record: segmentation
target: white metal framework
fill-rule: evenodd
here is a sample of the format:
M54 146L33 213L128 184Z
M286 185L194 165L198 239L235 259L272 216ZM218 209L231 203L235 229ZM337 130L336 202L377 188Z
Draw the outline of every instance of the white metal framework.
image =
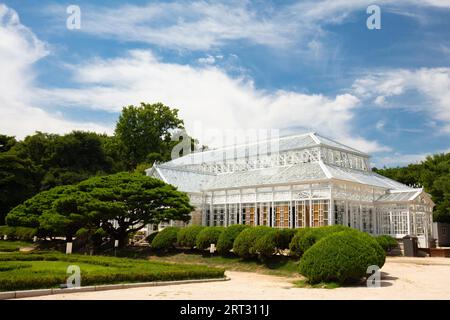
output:
M368 155L315 133L283 137L278 139L196 153L161 164L156 164L147 170L147 174L174 185L189 194L193 205L197 208L192 217L191 223L226 226L234 224L263 225L279 228L292 228L315 227L336 224L347 225L372 234L387 234L398 238L408 234L418 235L420 246L426 246L431 233L433 201L422 189L415 189L374 173L370 168Z

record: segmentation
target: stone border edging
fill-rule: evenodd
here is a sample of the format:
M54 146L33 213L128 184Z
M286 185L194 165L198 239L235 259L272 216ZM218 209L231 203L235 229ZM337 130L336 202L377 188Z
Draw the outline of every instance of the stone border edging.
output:
M0 292L0 300L13 299L42 296L65 293L70 293L87 292L98 291L113 290L134 288L158 286L175 285L197 283L213 282L222 281L227 281L231 279L227 277L222 278L210 279L194 279L188 280L166 281L145 282L141 283L136 283L114 284L105 285L89 286L77 288L67 288L61 289L57 288L49 289L44 289L28 290L18 291Z

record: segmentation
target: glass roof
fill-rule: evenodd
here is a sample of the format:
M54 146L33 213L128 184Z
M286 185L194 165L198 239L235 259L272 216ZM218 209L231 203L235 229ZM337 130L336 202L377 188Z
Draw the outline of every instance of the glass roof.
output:
M286 136L277 139L261 141L253 143L224 147L212 150L190 154L165 163L172 166L189 165L216 162L222 162L231 161L236 158L240 158L256 156L260 153L268 154L266 152L281 152L312 147L325 146L360 155L368 158L368 155L362 152L320 135L316 133L306 133L306 134Z
M380 202L399 202L412 200L419 195L422 191L422 189L415 189L414 191L402 192L394 192L388 193L382 196L376 201Z
M153 168L160 174L162 179L171 184L178 187L181 191L192 192L199 192L209 190L225 189L265 185L274 185L290 183L300 183L311 182L317 180L335 179L358 183L366 185L396 190L415 190L405 185L372 172L368 172L326 164L322 162L310 162L281 167L274 167L261 169L220 174L211 174L182 169L165 165L155 165Z

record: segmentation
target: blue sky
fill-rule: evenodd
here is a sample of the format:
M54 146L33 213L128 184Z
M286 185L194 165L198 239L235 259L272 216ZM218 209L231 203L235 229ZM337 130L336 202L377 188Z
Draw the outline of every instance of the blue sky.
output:
M450 0L367 1L362 0L288 1L173 1L169 2L145 1L15 1L0 1L0 132L23 137L37 130L62 133L77 129L111 133L122 106L142 102L161 102L179 109L188 130L204 142L214 144L211 130L265 129L270 128L280 129L282 134L315 131L372 154L373 165L395 166L420 161L427 154L450 150ZM381 30L369 30L366 26L366 9L372 3L381 8ZM71 30L66 28L67 8L72 3L81 8L81 29Z

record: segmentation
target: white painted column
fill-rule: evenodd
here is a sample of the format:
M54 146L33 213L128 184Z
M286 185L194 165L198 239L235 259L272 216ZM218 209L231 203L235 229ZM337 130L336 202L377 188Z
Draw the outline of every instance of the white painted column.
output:
M331 182L329 187L330 191L329 205L328 220L328 225L334 225L335 223L335 209L333 197L333 186Z
M292 185L291 184L289 190L290 194L290 198L288 211L289 219L289 228L293 228L292 221L292 219L295 213L293 210L293 205L292 207L293 199Z

